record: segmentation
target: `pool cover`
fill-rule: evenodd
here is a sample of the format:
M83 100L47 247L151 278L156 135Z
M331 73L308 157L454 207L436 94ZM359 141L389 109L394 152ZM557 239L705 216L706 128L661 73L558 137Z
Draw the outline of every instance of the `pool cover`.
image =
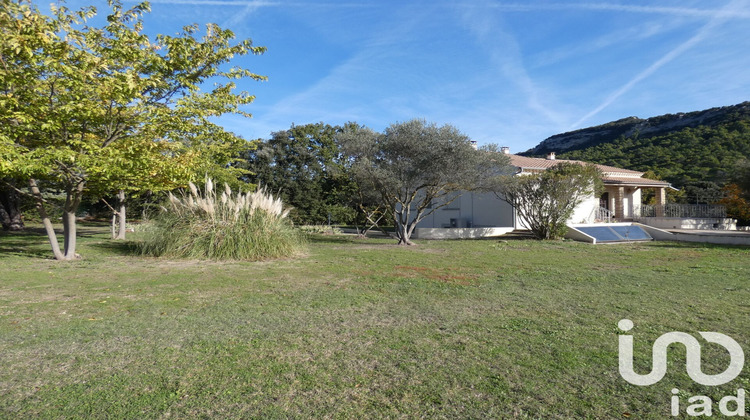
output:
M633 225L617 225L613 226L596 226L576 227L574 228L596 239L596 243L603 242L619 242L642 241L649 241L653 239L648 233L639 226Z

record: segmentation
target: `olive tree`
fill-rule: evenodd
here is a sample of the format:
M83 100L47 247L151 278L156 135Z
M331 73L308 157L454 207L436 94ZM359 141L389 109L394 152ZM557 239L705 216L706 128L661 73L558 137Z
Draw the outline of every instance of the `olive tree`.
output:
M352 173L360 187L376 192L379 200L392 216L399 245L414 245L410 238L418 222L436 210L451 203L464 192L488 188L495 177L507 167L508 158L491 146L477 150L468 137L451 125L438 126L419 119L393 124L381 134L355 124L349 124L338 137L343 151L350 159Z

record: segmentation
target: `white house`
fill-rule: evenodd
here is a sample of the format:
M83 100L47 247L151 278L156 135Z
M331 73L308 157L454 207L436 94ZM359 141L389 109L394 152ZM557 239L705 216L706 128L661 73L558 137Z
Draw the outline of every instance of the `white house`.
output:
M418 223L414 232L416 238L445 238L497 236L516 229L525 229L524 221L519 218L515 210L510 204L490 193L479 193L467 192L448 205L438 209ZM601 169L605 192L599 197L592 196L577 207L568 223L594 223L602 221L629 221L640 215L641 193L644 189L654 189L656 194L657 208L661 208L665 204L666 190L670 186L668 182L643 178L644 173L605 165L594 165ZM508 148L502 148L503 152L509 155L511 165L516 168L516 175L520 175L538 173L563 162L583 164L585 162L569 160L557 160L553 152L545 158L533 158L510 154Z

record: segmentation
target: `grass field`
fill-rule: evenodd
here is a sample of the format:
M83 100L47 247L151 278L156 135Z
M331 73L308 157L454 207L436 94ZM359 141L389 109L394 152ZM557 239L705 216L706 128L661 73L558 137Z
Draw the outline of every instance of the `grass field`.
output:
M750 348L750 248L662 242L595 246L572 242L542 242L518 239L459 241L421 241L417 247L399 248L390 240L359 240L343 236L310 236L307 254L296 259L255 263L178 261L131 256L129 245L108 240L106 227L82 227L80 249L83 260L60 263L50 259L42 233L0 234L0 418L352 418L395 417L454 418L670 418L671 388L679 388L683 416L689 396L706 395L716 401L740 388L750 389L749 369L727 385L707 387L693 383L685 372L684 349L673 346L667 376L656 385L641 387L628 384L618 375L618 321L624 317L634 321L636 368L641 374L650 371L652 342L668 331L718 331L735 338L746 351ZM729 358L720 346L703 343L703 372L716 374L726 368Z

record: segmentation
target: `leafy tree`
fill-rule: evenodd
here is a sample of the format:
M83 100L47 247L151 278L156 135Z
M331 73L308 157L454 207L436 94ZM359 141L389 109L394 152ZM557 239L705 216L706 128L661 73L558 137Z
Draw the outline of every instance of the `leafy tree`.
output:
M553 167L535 174L506 176L504 180L500 183L496 192L499 198L506 200L513 206L533 234L540 239L559 239L565 235L567 228L566 224L572 215L576 207L586 198L599 193L602 187L600 171L593 165L584 165L572 163L562 162Z
M693 181L684 186L682 190L682 199L685 203L692 204L716 204L724 195L724 193L721 186L714 182L706 181Z
M254 174L251 179L271 191L279 194L283 202L293 207L291 218L298 224L321 224L326 222L330 213L336 221L345 222L351 221L353 210L347 202L353 191L339 148L334 139L341 128L322 123L317 124L293 125L287 130L274 132L268 140L259 142L257 149L248 154L248 169Z
M14 231L23 230L24 226L20 207L21 199L14 180L8 179L0 182L0 222L4 230L9 230Z
M666 203L681 203L685 201L684 195L685 197L684 191L671 188L667 188L665 192L666 194ZM657 204L656 189L641 189L641 203L644 204L653 205ZM644 172L643 178L655 180L664 180L661 176L654 171L650 170Z
M102 199L113 212L113 230L116 223L115 218L120 230L112 237L116 239L125 239L126 203L144 194L151 195L186 186L188 182L200 183L199 179L211 178L237 189L252 187L246 183L239 181L238 177L246 175L246 171L237 167L236 162L244 154L255 145L228 133L225 139L218 141L214 138L208 139L192 139L185 137L178 140L163 139L159 141L151 141L135 136L121 140L117 147L110 147L102 151L103 156L109 163L104 173L88 182L90 192L105 195L112 192L113 187L120 188L116 195L118 206L115 210L103 197ZM220 138L221 132L215 130L216 136ZM146 135L147 131L139 133L140 137Z
M736 184L729 184L723 188L724 196L718 203L726 206L727 216L732 218L737 219L739 225L745 226L750 225L750 205L744 197L741 188Z
M85 193L96 196L117 191L156 189L187 182L196 167L212 167L210 159L227 153L243 141L210 121L214 117L227 113L246 115L240 108L254 99L246 93L235 93L233 79L245 78L264 79L243 68L222 69L235 55L258 54L264 51L247 40L232 45L233 33L210 24L199 39L197 26L187 26L177 37L158 35L153 41L142 32L142 15L149 10L146 2L125 11L119 2L112 2L106 25L99 28L84 25L96 12L94 7L75 12L53 6L53 16L45 16L27 0L3 1L0 11L0 155L9 161L0 165L1 175L28 179L56 259L73 259L76 255L76 212ZM44 186L61 190L66 196L63 211L64 248L61 252L41 191ZM201 92L199 86L208 79L218 82L211 91Z
M750 119L745 115L714 125L701 125L644 138L619 136L600 144L594 144L583 149L562 153L558 156L565 159L574 159L642 171L651 170L677 187L682 188L692 183L705 181L723 185L731 180L737 160L750 158Z
M735 164L733 175L733 179L735 183L740 190L742 196L746 199L750 199L750 160L746 159L739 159Z
M350 196L350 203L357 211L353 222L357 231L358 236L365 238L371 230L376 228L388 237L392 237L391 233L385 230L383 226L388 226L393 218L391 210L388 206L382 202L380 194L374 189L370 188L368 180L359 179L351 170L349 172L354 188L354 194Z
M483 150L476 150L472 145L469 138L450 125L440 126L417 119L406 122L393 124L381 134L355 124L350 124L339 137L342 148L350 161L352 173L361 187L377 192L380 202L392 215L399 245L413 245L410 238L417 223L429 214L455 200L462 192L487 188L498 173L507 167L507 156L496 151L496 147L489 147Z

